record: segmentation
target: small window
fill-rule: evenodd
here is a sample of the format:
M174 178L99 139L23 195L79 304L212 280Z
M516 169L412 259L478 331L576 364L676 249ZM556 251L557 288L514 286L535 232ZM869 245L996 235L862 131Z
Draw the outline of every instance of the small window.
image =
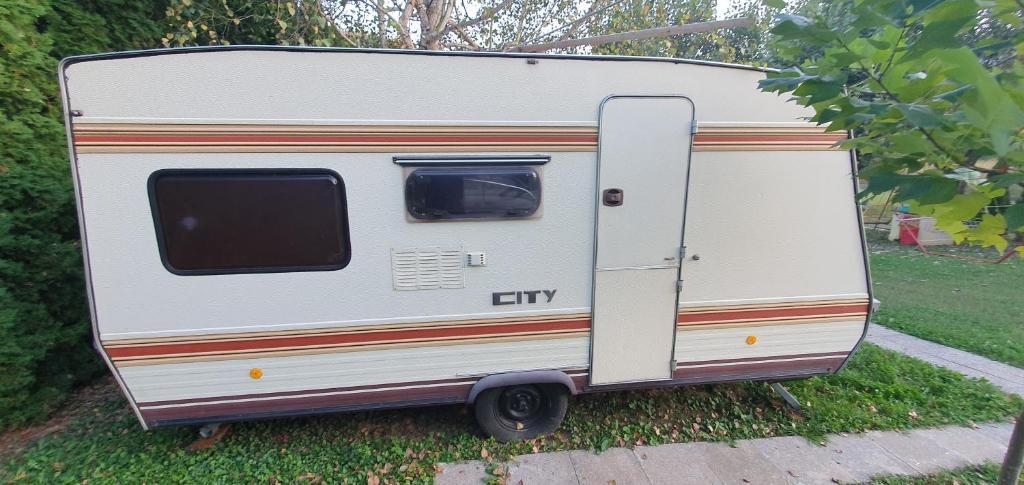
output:
M413 218L420 220L497 219L530 217L539 209L541 198L541 186L538 172L531 166L511 167L477 167L421 168L412 170L406 180L405 190L407 210Z
M265 170L168 170L154 173L150 179L151 201L162 258L167 269L176 274L213 274L336 270L346 266L350 258L347 211L343 181L336 173L322 170L281 171Z

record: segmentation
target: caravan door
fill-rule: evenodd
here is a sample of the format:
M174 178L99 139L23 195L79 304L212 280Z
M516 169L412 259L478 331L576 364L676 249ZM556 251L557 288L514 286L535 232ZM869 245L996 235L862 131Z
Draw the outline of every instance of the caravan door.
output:
M595 256L593 283L590 385L601 385L671 379L674 370L672 365L677 313L680 260L694 109L689 99L681 96L613 96L603 102L600 109Z

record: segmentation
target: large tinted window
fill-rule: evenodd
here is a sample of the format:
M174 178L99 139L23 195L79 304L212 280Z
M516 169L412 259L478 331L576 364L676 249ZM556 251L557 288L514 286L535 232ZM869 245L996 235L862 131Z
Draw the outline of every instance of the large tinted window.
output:
M343 181L336 173L325 171L224 171L196 170L192 171L163 171L155 173L150 180L151 198L163 260L168 269L178 274L197 274L331 270L343 268L350 258L346 202Z
M533 167L473 167L421 168L413 170L407 177L405 190L407 210L413 218L424 220L478 219L499 218L519 218L532 216L539 207L541 199L541 186L539 174Z

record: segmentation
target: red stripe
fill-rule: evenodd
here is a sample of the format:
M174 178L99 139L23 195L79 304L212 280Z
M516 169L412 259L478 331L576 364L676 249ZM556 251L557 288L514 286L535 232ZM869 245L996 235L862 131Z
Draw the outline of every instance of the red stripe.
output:
M782 361L755 363L740 363L727 365L692 368L679 368L674 373L674 379L694 382L702 382L732 380L749 380L769 377L774 375L821 374L836 372L845 360L844 357L825 358L790 361Z
M377 142L402 143L456 143L479 142L497 143L510 142L566 142L597 143L597 135L554 135L502 136L489 135L477 136L380 136L336 135L199 135L177 136L149 135L76 135L74 138L77 143L294 143L354 143Z
M680 314L677 320L678 324L699 324L696 322L718 323L733 320L759 320L772 318L818 316L823 316L854 313L867 313L869 306L865 303L828 307L810 307L726 310L700 313L686 312Z
M698 144L704 143L711 144L726 142L779 142L783 141L788 142L833 142L846 139L848 137L844 134L796 135L719 135L707 134L701 135L699 134L694 137L694 142Z
M596 143L598 139L597 135L461 135L449 136L427 135L303 135L295 134L273 135L251 135L237 134L215 135L98 135L78 134L73 136L77 143L138 143L142 144L155 143L371 143L376 142L399 143L415 143L419 142L440 143L458 143L477 142L500 143L512 142L569 143ZM721 135L697 134L694 139L694 144L785 142L836 142L847 138L845 134L805 135Z
M249 414L292 413L310 414L319 409L327 409L337 407L354 407L371 405L380 406L403 406L417 401L436 402L465 402L473 383L446 386L370 391L348 394L280 398L265 400L227 403L200 404L176 407L140 410L145 421L151 425L158 425L169 420L198 419L218 417L237 417Z
M106 348L111 358L151 357L175 354L187 354L269 350L290 347L376 343L374 342L395 343L403 341L444 338L496 337L515 333L527 333L565 331L584 331L590 329L590 319L581 319L502 324L494 325L472 325L435 328L426 328L390 331L385 330L324 335L295 336L233 341L221 341L156 344Z
M677 367L714 364L729 364L751 362L776 360L787 359L810 359L830 357L841 357L845 358L849 353L848 351L839 351L835 352L813 353L789 355L765 356L744 358L722 359L715 360L699 361L681 362L677 363Z

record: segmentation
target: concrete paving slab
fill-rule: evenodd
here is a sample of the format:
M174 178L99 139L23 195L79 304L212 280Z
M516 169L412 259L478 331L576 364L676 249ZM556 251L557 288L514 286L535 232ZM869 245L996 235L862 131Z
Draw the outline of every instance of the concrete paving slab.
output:
M557 452L523 455L518 457L508 466L507 483L515 485L578 485L579 483L569 452Z
M1000 462L1005 454L1007 446L975 429L956 427L949 427L945 428L938 428L914 430L908 434L911 439L929 440L947 449L953 450L962 457L966 458L969 463L978 465L988 462Z
M855 481L867 481L874 477L882 475L901 475L914 474L915 470L911 466L886 452L881 446L861 435L833 435L828 438L826 448L832 456L833 461L849 471L854 475Z
M714 448L709 450L710 468L717 476L727 483L733 484L750 483L769 485L782 484L789 484L791 477L784 471L777 467L763 454L758 450L748 447L722 448Z
M757 450L778 468L786 473L790 482L795 484L844 483L856 482L863 480L860 476L837 462L834 457L835 453L822 446L812 443L801 437L780 437L743 441L739 443L739 448L751 448Z
M1012 423L987 423L979 425L979 426L977 431L989 438L1004 444L1004 446L1008 445L1013 430L1014 424Z
M953 451L942 446L925 436L919 435L889 432L871 431L864 435L891 454L912 467L919 473L929 473L944 469L958 468L969 464L967 458Z
M636 455L631 450L624 448L611 448L598 455L588 451L573 451L569 453L580 483L584 485L649 485L650 483L645 474Z
M713 443L699 442L697 443L688 443L638 447L633 450L639 461L646 476L653 485L726 485L724 481L715 474L711 467L710 450L727 447L724 443Z
M473 461L464 463L444 464L441 467L441 472L436 475L435 480L435 485L477 485L482 484L487 476L486 468L484 463L480 461Z

